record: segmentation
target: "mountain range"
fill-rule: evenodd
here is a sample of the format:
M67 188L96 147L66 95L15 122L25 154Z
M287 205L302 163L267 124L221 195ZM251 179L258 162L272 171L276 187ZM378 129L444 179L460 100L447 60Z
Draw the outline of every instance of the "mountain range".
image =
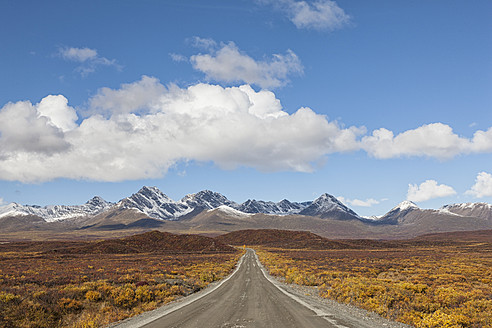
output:
M173 200L157 188L144 186L136 193L114 204L96 196L83 205L56 205L43 207L13 203L0 207L0 237L7 238L9 234L29 231L37 235L68 233L73 232L91 234L117 230L122 236L126 233L157 228L174 232L218 234L243 229L282 229L311 231L332 238L405 238L427 233L453 231L492 229L492 205L485 203L470 203L447 205L437 210L421 209L414 203L407 201L401 203L382 216L368 218L360 216L332 195L324 194L312 201L302 202L292 202L285 199L279 202L266 201L250 199L240 204L230 200L222 194L208 190L187 195L178 201Z

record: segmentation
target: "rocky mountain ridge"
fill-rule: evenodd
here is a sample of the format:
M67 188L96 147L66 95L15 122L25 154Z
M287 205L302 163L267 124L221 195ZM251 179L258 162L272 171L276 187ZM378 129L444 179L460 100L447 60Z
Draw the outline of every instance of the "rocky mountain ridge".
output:
M0 206L0 217L33 215L41 218L48 222L58 221L73 218L85 216L92 216L97 215L113 207L116 204L106 201L97 195L82 205L52 205L43 207L35 205L22 205L15 203L11 203L4 206Z
M12 203L0 208L0 217L24 215L33 215L41 217L48 222L81 216L93 216L113 208L135 210L155 219L164 220L178 220L190 213L227 207L245 214L257 214L288 215L295 214L326 217L332 215L352 219L361 219L358 215L330 194L324 194L315 200L301 203L289 201L285 199L277 203L269 201L250 199L240 204L230 200L222 194L208 190L201 191L197 193L187 195L178 201L173 200L157 188L144 186L136 193L115 203L107 202L99 197L95 197L83 205L77 206L54 205L42 207L34 205L23 205Z
M186 231L191 228L200 231L229 231L241 228L253 228L258 227L303 229L317 231L321 229L328 235L336 226L341 232L353 230L360 234L379 232L381 226L393 234L405 234L416 235L420 232L424 233L444 230L471 230L492 228L492 205L485 203L470 203L447 205L437 210L420 208L412 202L404 201L382 216L368 218L360 216L332 195L324 194L313 201L303 202L292 202L285 199L279 202L264 201L251 199L239 204L216 192L206 190L187 195L178 201L173 200L155 187L144 186L136 193L115 203L108 202L99 197L95 197L84 204L71 206L57 205L43 207L13 203L0 207L0 228L8 228L11 232L21 229L52 229L43 224L56 224L57 229L67 230L72 229L146 229L152 227L161 227L177 231Z

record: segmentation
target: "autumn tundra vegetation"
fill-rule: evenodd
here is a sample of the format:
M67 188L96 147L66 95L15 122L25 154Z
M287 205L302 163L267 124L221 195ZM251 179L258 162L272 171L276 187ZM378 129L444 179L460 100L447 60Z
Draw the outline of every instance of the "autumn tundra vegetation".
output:
M94 242L33 242L11 243L0 245L0 327L98 327L154 309L177 298L197 291L232 272L242 252L209 238L195 235L175 235L155 231L127 238Z
M384 317L418 327L492 327L492 231L441 234L403 241L348 240L328 241L310 233L286 233L287 238L280 242L272 240L255 241L258 256L272 275L282 278L288 283L317 287L320 296L360 307L377 313ZM331 243L331 248L324 248L326 242Z
M249 246L255 249L261 261L273 275L287 282L316 288L320 296L373 311L384 317L419 327L492 327L492 231L464 232L430 235L408 240L379 241L375 240L329 240L309 232L273 230L241 230L212 238L195 235L178 235L154 231L125 238L86 242L21 242L0 244L0 327L97 327L142 313L194 292L230 274L243 253L242 247L234 248L226 245Z

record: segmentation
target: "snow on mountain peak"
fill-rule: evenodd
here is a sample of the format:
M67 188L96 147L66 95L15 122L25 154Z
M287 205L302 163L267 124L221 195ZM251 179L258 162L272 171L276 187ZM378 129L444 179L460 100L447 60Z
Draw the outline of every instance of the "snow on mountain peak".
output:
M240 211L246 213L254 214L259 213L279 215L283 215L296 214L302 210L308 205L285 200L285 199L277 203L269 201L254 200L249 199L241 204L235 207Z
M456 215L472 217L476 217L487 218L492 220L492 206L491 204L480 202L482 203L466 203L447 205L441 207L440 211L444 211L452 213Z
M313 201L311 205L313 205L317 206L319 210L332 210L338 208L346 211L350 209L346 206L335 197L329 194L325 193L319 197L315 200Z
M479 203L463 203L444 205L442 208L442 209L451 208L468 209L472 209L480 207L485 208L492 209L492 205L487 203L481 202L477 202Z
M58 221L71 218L96 215L112 207L114 204L106 201L100 197L95 197L81 205L51 205L42 207L34 205L21 205L14 202L0 208L0 217L13 216L19 216L34 215L43 218L45 221L50 222Z
M419 207L414 203L410 201L406 200L397 205L397 206L392 209L392 211L394 210L398 210L402 211L410 209L419 209Z
M226 205L230 207L236 207L237 205L236 203L228 199L223 195L219 193L208 190L204 190L197 193L187 195L180 201L189 205L187 206L194 207L198 207L206 209L213 209L218 207L222 205Z
M136 193L131 196L120 201L118 204L121 208L130 209L135 209L153 218L160 219L176 220L179 217L189 213L194 209L183 202L176 202L163 193L156 187L150 187L144 186Z
M14 202L13 202L6 205L0 207L0 217L22 215L28 215L23 211L22 210L23 206Z
M226 205L221 205L214 209L209 209L208 211L218 210L224 213L237 217L245 217L253 215L250 213L246 213L233 208Z
M333 217L341 219L360 219L360 217L352 210L339 201L336 197L335 197L326 193L323 194L315 200L308 206L299 213L302 215L306 215L315 216L319 215L322 217Z
M99 196L96 196L86 202L85 204L87 205L96 206L104 206L113 203L110 203L105 200Z

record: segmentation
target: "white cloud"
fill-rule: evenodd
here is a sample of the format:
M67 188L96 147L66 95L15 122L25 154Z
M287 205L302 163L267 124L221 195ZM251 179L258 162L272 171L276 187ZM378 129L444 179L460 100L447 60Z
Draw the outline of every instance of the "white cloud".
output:
M420 202L425 201L436 198L445 197L451 196L456 194L456 191L451 187L443 184L439 185L435 180L427 180L419 185L413 184L409 184L407 195L407 200L414 202Z
M381 201L371 198L365 200L353 199L348 199L342 196L336 198L342 202L342 203L347 204L351 206L366 207L371 207L380 203L382 200Z
M195 69L204 73L209 80L231 83L237 82L257 85L263 88L273 88L282 86L289 82L288 76L295 74L302 74L303 67L297 55L289 49L286 54L274 54L271 60L263 61L257 61L245 54L244 55L232 41L227 44L222 44L220 48L216 49L210 49L210 53L206 54L198 54L190 57L190 61Z
M406 156L424 156L447 158L461 154L492 152L492 129L475 132L473 138L465 138L455 135L449 126L439 123L427 125L404 132L395 137L390 130L378 129L368 136L365 127L345 127L303 106L292 114L286 112L273 92L265 90L255 91L251 86L227 87L202 83L183 88L174 85L164 86L155 78L143 76L141 80L123 85L118 89L102 88L88 102L87 117L81 121L64 96L60 95L46 97L34 105L28 101L9 103L0 109L0 179L28 182L49 180L57 178L84 179L103 181L116 181L159 177L164 175L170 167L181 161L213 162L220 167L228 169L245 166L265 171L287 170L309 172L330 154L363 150L379 158ZM420 186L413 186L409 198L420 197L429 181ZM355 200L347 200L358 206L375 205L375 200Z
M167 92L166 87L161 84L158 79L151 77L143 76L141 80L135 83L122 84L121 88L116 90L106 87L99 89L98 93L89 100L90 108L92 114L97 113L124 114L140 112L142 110L154 112L159 110L158 103L160 96Z
M2 146L3 155L0 159L0 179L30 182L62 178L110 181L160 177L178 161L188 161L213 162L222 168L231 169L241 166L247 166L266 171L286 170L303 171L312 171L314 164L327 154L357 149L357 136L364 131L354 127L344 129L308 108L301 108L293 114L283 111L279 101L272 92L263 90L258 92L247 85L228 88L207 84L197 84L184 89L174 86L165 87L154 78L144 77L139 82L123 85L119 90L103 89L88 102L94 113L74 128L64 132L53 124L50 118L39 116L36 108L41 106L23 102L9 104L0 109L0 115L10 114L12 107L27 108L31 122L10 129L20 133L12 135L7 126L0 126L0 142L16 145L5 150ZM41 139L33 137L25 141L25 136L38 130L37 135L45 134L54 139L52 143L34 146ZM104 110L105 116L95 113L96 109ZM48 97L40 102L46 105L49 101Z
M119 70L122 68L114 59L111 60L104 57L98 55L97 50L88 48L65 47L58 49L58 55L64 59L68 61L76 62L81 64L74 70L84 76L86 76L91 73L95 71L98 66L112 66Z
M4 199L0 197L0 206L5 204L5 203Z
M258 3L271 4L276 8L284 12L296 27L300 29L305 29L326 30L331 31L342 28L350 23L350 16L345 13L343 9L339 7L335 1L325 0L313 1L315 2L288 0L279 0L275 1L271 0L259 0Z
M466 191L466 194L472 195L479 198L486 197L491 197L492 195L492 174L491 174L484 172L480 172L477 176L475 182L475 183L471 188L470 190Z
M70 147L69 143L65 140L63 130L56 124L63 124L65 128L68 121L59 118L64 116L63 111L67 111L74 110L67 106L63 107L61 103L65 98L62 96L48 96L40 104L33 106L30 102L26 101L6 104L0 111L0 159L10 159L14 157L19 153L40 154L50 154L65 151ZM57 108L50 112L43 107L50 102ZM52 97L61 97L64 99L52 98Z
M41 100L41 101L36 107L39 116L42 116L48 118L51 124L65 132L73 129L77 126L76 122L78 118L76 111L72 107L68 106L68 100L64 96L60 95L49 95Z
M187 62L188 60L189 59L185 56L180 54L173 53L171 53L169 54L172 60L176 62Z
M470 142L470 145L471 151L477 153L492 152L492 127L485 131L479 130L475 132L473 138Z
M203 49L208 50L213 49L217 47L217 43L215 40L208 38L203 38L196 36L195 36L190 39L188 39L188 42L190 42L192 46Z
M98 58L97 52L95 49L85 48L76 48L73 47L69 48L61 48L59 49L59 53L64 59L77 62L85 62L89 60L94 60Z
M365 136L361 142L361 148L368 152L372 156L382 159L392 158L406 156L423 156L432 157L444 160L449 159L462 154L492 152L492 128L486 131L476 131L472 139L465 138L455 134L450 126L442 123L434 123L421 126L412 130L408 130L395 136L393 132L384 128L374 130L371 136Z

